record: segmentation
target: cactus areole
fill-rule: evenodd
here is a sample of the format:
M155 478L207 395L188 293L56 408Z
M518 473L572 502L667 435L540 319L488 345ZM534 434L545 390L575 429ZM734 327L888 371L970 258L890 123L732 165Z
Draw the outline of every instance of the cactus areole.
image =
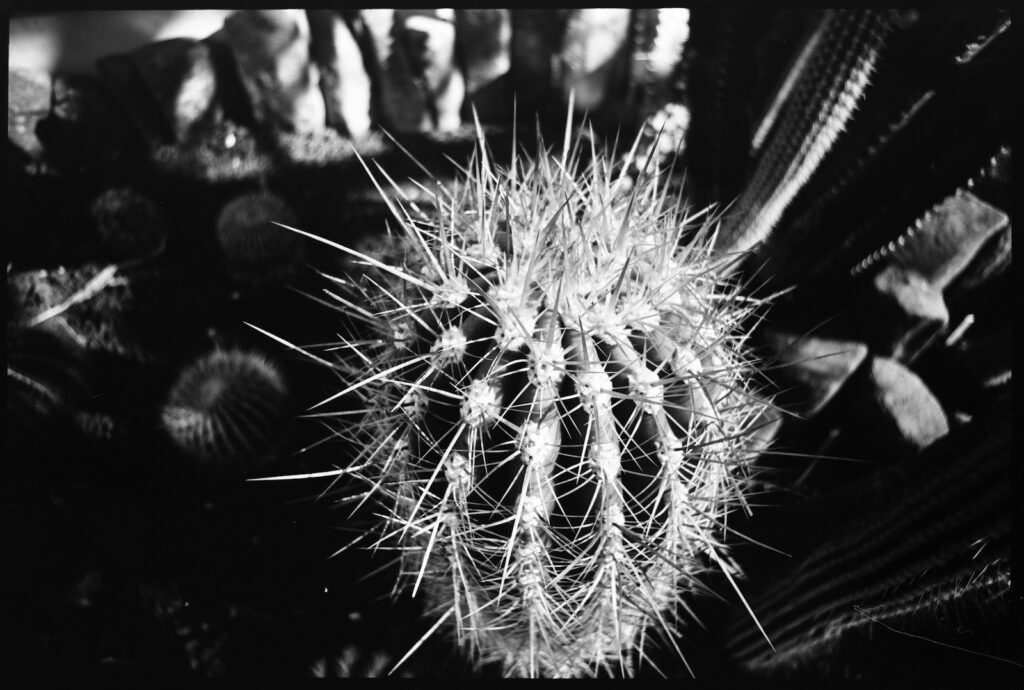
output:
M368 412L353 432L365 450L350 470L382 494L389 515L380 541L398 547L409 589L427 598L429 614L449 625L460 645L481 662L498 662L512 676L578 676L605 670L630 674L653 636L675 646L680 614L699 574L710 566L729 569L723 553L726 515L743 501L755 430L768 406L753 395L752 372L737 325L757 307L715 277L722 260L713 256L711 224L698 225L655 175L633 181L615 174L606 155L591 149L590 164L580 165L581 139L558 155L514 156L507 170L492 163L482 142L454 189L437 187L427 204L389 200L406 253L399 266L358 255L374 271L357 281L368 308L345 302L374 338L349 341L351 384L343 393L361 396Z

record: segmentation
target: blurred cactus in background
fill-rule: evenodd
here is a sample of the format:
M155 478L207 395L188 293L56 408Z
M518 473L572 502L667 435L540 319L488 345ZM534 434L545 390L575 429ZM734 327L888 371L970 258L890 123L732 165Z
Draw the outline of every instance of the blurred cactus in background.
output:
M248 464L246 471L267 461L278 446L289 417L289 399L286 385L279 371L266 359L256 354L237 351L218 351L201 358L184 369L169 394L162 413L162 421L166 432L180 449L197 460L229 467L237 463ZM226 470L216 465L210 472L215 475Z

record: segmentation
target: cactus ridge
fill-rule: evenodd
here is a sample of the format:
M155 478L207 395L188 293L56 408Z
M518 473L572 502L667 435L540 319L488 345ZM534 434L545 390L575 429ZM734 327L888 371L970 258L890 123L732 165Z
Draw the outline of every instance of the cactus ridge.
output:
M780 121L765 147L733 215L719 239L722 245L744 251L764 240L794 196L805 183L844 128L866 88L885 35L885 13L868 10L837 10L827 14L819 30L824 32L807 63Z
M354 310L373 335L344 341L352 385L332 398L354 392L363 398L367 416L347 432L364 450L348 471L363 478L379 493L390 514L378 545L396 544L413 594L423 591L441 619L454 618L455 637L482 662L500 662L509 676L573 676L608 670L629 675L651 629L661 630L673 646L679 609L709 563L725 569L726 514L743 502L754 448L750 435L769 407L756 397L741 324L761 303L739 296L739 286L717 280L727 259L711 253L712 225L668 196L657 175L642 176L629 189L604 154L592 149L589 166L581 167L581 139L571 147L568 132L562 154L514 158L508 170L491 164L485 144L478 149L455 188L433 193L433 209L388 202L411 250L402 266L390 266L368 255L360 258L390 277L382 281L365 275L359 286L370 308ZM705 221L684 247L679 240Z

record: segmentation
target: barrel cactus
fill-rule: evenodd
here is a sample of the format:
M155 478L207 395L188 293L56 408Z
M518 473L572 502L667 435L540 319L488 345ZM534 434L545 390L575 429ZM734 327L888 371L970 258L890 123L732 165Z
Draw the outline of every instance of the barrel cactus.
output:
M229 474L241 467L245 472L252 465L271 460L288 426L290 400L287 385L278 367L261 355L241 350L213 350L183 368L170 391L161 412L162 426L173 444L203 467L210 475Z
M498 167L481 144L459 182L447 189L438 184L428 204L383 194L397 220L396 236L406 249L393 264L336 244L368 266L358 283L361 299L340 298L364 327L344 344L351 384L333 398L361 395L367 412L361 423L344 429L365 451L347 471L360 476L379 492L389 514L380 541L398 545L408 588L425 597L438 619L480 663L496 662L511 676L579 676L605 671L628 675L658 629L671 644L699 575L710 566L733 574L725 554L726 514L744 502L751 461L772 408L756 396L755 370L746 353L742 323L761 305L739 297L737 286L715 278L731 258L712 254L713 226L702 213L691 213L649 169L635 180L614 172L610 155L567 138L560 155L544 151Z

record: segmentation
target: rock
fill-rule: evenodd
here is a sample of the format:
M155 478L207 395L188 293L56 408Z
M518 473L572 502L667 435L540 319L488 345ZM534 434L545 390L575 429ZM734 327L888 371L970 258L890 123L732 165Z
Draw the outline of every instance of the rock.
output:
M52 87L52 79L48 73L42 71L11 68L8 73L8 138L18 147L33 158L42 155L43 147L36 134L36 124L50 112Z
M102 170L122 173L141 160L144 153L135 128L102 81L89 75L70 74L55 77L53 84L53 99L50 114L38 123L37 133L47 151L47 156L69 172L82 173Z
M301 10L241 10L230 16L224 23L224 29L210 39L224 41L232 50L244 88L251 101L254 119L264 126L298 132L320 131L326 126L326 108L319 84L319 69L310 57L310 28L305 12Z
M904 458L909 453L916 454L949 432L949 424L943 408L924 382L911 370L893 359L875 356L871 362L868 377L852 385L856 423L844 433L857 436L856 445L867 451L881 453L892 459Z
M917 227L917 231L902 245L897 246L893 255L893 263L918 274L941 291L966 268L987 239L1008 225L1009 219L1006 214L979 199L969 192L959 192L949 197L927 215Z
M452 132L461 125L460 112L465 94L465 82L461 71L455 63L455 43L456 29L454 9L438 9L429 11L397 10L396 15L403 23L406 50L414 73L425 82L432 104L434 128L441 132Z
M97 61L97 69L104 82L128 116L132 124L150 148L170 139L169 129L162 116L157 103L149 92L131 57L125 53L107 56Z
M873 290L862 302L860 314L863 330L872 352L902 360L912 359L923 351L937 333L947 325L949 316L941 291L928 280L917 273L896 265L889 265L873 278Z
M394 9L370 9L360 11L360 17L370 39L374 61L371 71L379 91L378 106L384 126L398 132L427 132L434 126L428 108L428 93L416 83L413 66L406 52L402 37L403 25Z
M161 41L147 45L131 53L131 58L145 86L155 99L166 124L172 133L175 141L184 141L197 126L219 122L224 115L216 99L218 87L215 65L210 45L202 41L181 38Z
M631 10L620 8L588 8L574 11L568 22L556 65L558 70L555 79L566 103L573 92L576 110L596 110L605 103L606 97L615 80L625 74L623 70L627 68L631 19Z
M466 93L471 96L495 81L504 77L509 73L511 66L512 21L510 9L455 9L456 41L465 65L465 75Z
M946 289L946 294L960 294L970 292L989 283L1007 272L1012 266L1012 228L1007 224L987 240L976 253L971 261L957 276Z
M335 12L330 10L307 10L311 32L313 56L320 69L321 76L320 87L324 98L328 125L356 140L364 138L371 126L371 102L372 84L357 41L347 22Z
M773 328L765 327L759 336L772 354L772 375L782 389L774 402L787 409L808 418L817 414L836 394L867 357L868 347L862 343L808 335L804 336Z
M553 84L553 61L561 43L566 17L570 10L542 9L517 10L512 15L511 71L513 89L519 102L519 111L526 113L531 109L546 107Z
M469 110L465 105L470 103L482 122L510 125L513 101L511 72L512 24L511 11L502 9L456 9L456 38L458 54L462 56L462 65L465 71L466 91L463 113Z

